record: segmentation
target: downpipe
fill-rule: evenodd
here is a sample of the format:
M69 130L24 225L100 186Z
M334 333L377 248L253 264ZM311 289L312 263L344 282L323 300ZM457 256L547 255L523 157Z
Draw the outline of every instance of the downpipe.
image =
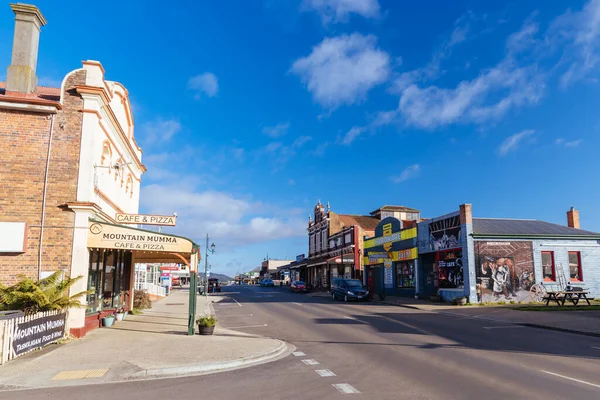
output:
M45 216L47 191L49 171L50 160L52 144L53 134L53 130L55 118L55 114L52 114L51 118L47 156L45 171L44 184L43 190L41 222L40 235L38 257L38 280L42 280L42 261L43 241L45 222Z

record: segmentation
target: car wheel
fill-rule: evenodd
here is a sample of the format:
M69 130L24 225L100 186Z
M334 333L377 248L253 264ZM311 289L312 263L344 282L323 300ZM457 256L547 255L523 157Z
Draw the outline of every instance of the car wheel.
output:
M344 297L344 301L347 302L348 302L348 297L346 294Z

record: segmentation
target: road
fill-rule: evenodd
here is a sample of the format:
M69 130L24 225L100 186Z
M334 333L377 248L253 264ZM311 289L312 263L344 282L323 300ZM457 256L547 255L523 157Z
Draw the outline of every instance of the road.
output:
M139 399L250 399L337 399L354 398L383 400L388 399L589 399L600 399L600 339L457 316L445 313L427 312L378 303L346 303L326 298L291 293L281 288L262 288L254 286L223 287L225 300L214 305L220 325L228 328L282 339L296 346L297 353L277 361L250 368L204 376L122 383L111 385L75 387L0 393L0 399L30 400L59 398L63 400L120 398Z

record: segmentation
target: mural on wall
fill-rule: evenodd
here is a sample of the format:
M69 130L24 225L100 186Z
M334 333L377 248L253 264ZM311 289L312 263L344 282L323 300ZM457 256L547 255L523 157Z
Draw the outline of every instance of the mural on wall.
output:
M440 252L437 264L438 278L438 288L460 288L464 287L464 273L462 261L462 250L455 250L453 251Z
M428 224L429 236L425 241L425 243L421 242L419 244L420 248L424 247L422 251L438 251L450 249L454 249L462 247L461 238L461 232L460 215L455 215L444 219L432 222Z
M477 289L478 301L483 302L513 301L518 302L529 301L530 297L529 290L535 283L533 252L532 242L524 241L502 241L498 242L486 241L475 241Z

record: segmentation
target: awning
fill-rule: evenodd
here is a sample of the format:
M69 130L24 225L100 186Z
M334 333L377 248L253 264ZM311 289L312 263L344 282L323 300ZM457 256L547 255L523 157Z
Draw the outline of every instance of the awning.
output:
M133 254L133 263L185 263L194 269L200 259L199 246L189 239L185 237L119 225L90 219L88 225L87 248L96 248L130 250Z

